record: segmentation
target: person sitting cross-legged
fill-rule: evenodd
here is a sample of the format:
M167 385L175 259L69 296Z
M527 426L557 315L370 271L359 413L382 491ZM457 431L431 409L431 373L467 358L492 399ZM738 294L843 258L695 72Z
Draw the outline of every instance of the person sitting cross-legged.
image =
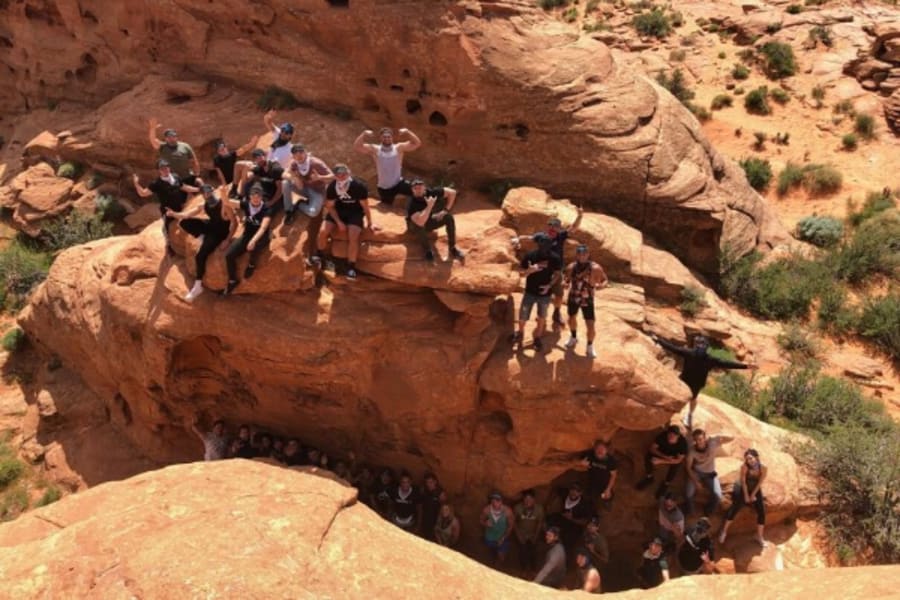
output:
M645 464L646 476L636 484L637 489L642 490L654 482L654 471L656 466L666 466L666 477L655 493L658 499L663 496L676 476L687 455L687 442L680 429L677 425L672 424L656 437L645 457Z
M237 276L237 258L245 253L250 252L250 260L244 272L244 279L248 279L253 276L256 267L256 263L269 242L269 229L271 221L271 213L264 200L262 188L255 186L250 190L248 199L236 200L232 199L228 201L239 207L243 214L243 229L240 236L230 244L225 256L228 275L228 282L222 294L226 296L232 294L239 283Z
M408 229L418 240L424 248L426 260L433 261L435 256L429 237L429 232L442 228L446 228L450 256L455 259L464 260L464 253L456 247L456 225L451 211L456 201L458 194L456 190L450 187L441 187L427 188L424 181L420 179L416 179L411 182L412 195L408 204L406 221Z

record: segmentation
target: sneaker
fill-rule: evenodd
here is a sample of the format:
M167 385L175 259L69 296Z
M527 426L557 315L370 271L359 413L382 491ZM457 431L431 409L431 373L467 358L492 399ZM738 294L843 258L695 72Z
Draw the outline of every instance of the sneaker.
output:
M592 359L596 358L596 353L592 344L588 344L587 347L587 356Z
M454 247L450 249L450 253L452 257L458 260L463 261L464 261L465 257L465 253L455 247Z
M509 335L509 343L512 344L520 343L522 340L522 334L519 332L515 332Z
M288 225L292 223L295 217L295 212L296 211L293 210L285 212L285 216L283 222L284 224Z
M326 260L323 269L328 271L335 272L336 272L336 267L335 263L331 260Z
M246 268L244 272L244 278L246 279L250 279L253 275L255 271L256 266L255 265L251 263Z
M318 256L315 255L307 257L306 262L307 266L318 269L322 268L322 259Z
M652 475L648 475L643 478L637 482L635 486L637 490L644 490L652 483L654 479Z
M573 336L571 336L565 344L565 349L570 349L574 348L577 342L577 338Z
M433 251L429 249L425 251L425 255L424 256L426 261L430 262L434 262L435 257Z
M222 296L227 296L231 295L237 286L239 282L234 280L229 280L225 288L221 293Z
M353 268L349 268L346 273L346 278L350 280L356 280L357 278L357 273L355 269Z
M189 292L184 296L184 300L188 302L193 302L203 291L202 281L197 280Z
M541 351L543 347L543 345L540 338L535 338L533 341L533 346L536 351Z

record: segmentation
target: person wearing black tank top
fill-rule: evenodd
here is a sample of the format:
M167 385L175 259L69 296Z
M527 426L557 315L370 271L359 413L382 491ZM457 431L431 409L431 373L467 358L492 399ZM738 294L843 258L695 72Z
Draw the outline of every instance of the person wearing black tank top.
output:
M596 356L593 344L596 335L595 324L594 290L608 285L608 277L600 265L590 260L588 247L584 245L579 245L576 251L576 260L567 267L565 273L565 280L570 284L567 306L571 336L565 345L566 349L573 349L577 342L577 314L580 309L586 322L587 336L586 355L593 360Z
M734 483L732 490L732 505L726 514L722 530L719 537L719 542L724 543L727 538L727 532L738 512L744 505L753 505L757 514L757 530L756 541L761 547L766 548L767 544L764 538L765 514L765 507L761 486L767 476L767 467L761 463L758 452L751 448L744 452L744 463L741 468L739 480Z
M200 246L195 256L196 264L196 279L191 289L184 297L184 301L191 302L202 293L203 289L202 281L205 274L207 259L219 246L224 247L233 230L233 215L230 209L216 196L211 185L205 184L200 188L204 198L204 204L179 212L167 209L166 213L167 217L175 219L186 232L200 240ZM206 213L208 219L201 219L194 217L202 211Z

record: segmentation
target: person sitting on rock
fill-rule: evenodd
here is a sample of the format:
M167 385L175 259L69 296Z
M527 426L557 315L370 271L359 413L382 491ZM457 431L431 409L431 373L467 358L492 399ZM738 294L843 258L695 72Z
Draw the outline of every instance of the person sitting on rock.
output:
M738 512L746 505L753 505L757 515L757 528L756 541L761 547L766 548L767 544L764 538L765 516L765 508L764 499L761 487L767 476L767 467L761 463L758 452L751 448L744 452L744 462L741 467L739 480L732 486L732 504L726 514L722 530L719 537L719 542L724 544L727 538L727 532Z
M606 441L599 439L594 442L593 447L585 453L582 459L582 467L587 468L588 482L588 496L595 507L609 509L611 504L617 477L617 461L609 450L609 446Z
M695 410L699 393L705 387L709 373L713 369L741 369L756 368L754 366L717 358L708 354L709 342L705 336L695 335L693 339L693 345L690 349L679 346L659 338L654 334L650 337L662 347L683 357L683 366L680 378L690 388L692 395L688 414L685 423L688 428L692 427L693 414Z
M459 520L455 515L452 507L448 504L443 504L440 509L439 516L433 528L433 538L436 543L449 548L454 548L458 544L461 529Z
M412 192L410 185L402 176L402 165L404 155L417 149L422 145L421 141L411 130L403 128L398 131L399 135L408 137L407 141L394 143L393 131L389 128L382 128L380 132L381 144L365 143L366 139L375 135L373 131L367 130L360 134L354 142L353 147L357 152L372 156L375 162L377 174L377 189L380 201L391 206L397 195L411 196Z
M381 471L378 477L372 484L370 488L370 506L385 519L389 519L392 511L391 498L391 490L394 484L394 474L392 470L386 468Z
M214 192L212 186L205 184L200 188L204 198L203 204L189 209L178 212L166 208L166 217L177 220L182 228L191 235L200 239L200 246L195 256L196 266L196 278L192 287L184 297L185 301L192 302L203 292L203 286L202 281L205 274L207 261L209 257L217 248L225 246L233 231L234 220L232 212L226 203L222 202ZM206 213L207 219L199 219L195 217L202 211Z
M559 257L562 262L565 256L564 250L565 244L569 237L578 231L583 217L583 209L579 205L575 221L567 228L563 228L560 220L554 217L549 219L546 231L523 236L517 236L512 239L513 248L519 249L523 241L531 240L536 243L539 233L549 237L552 244L551 251ZM555 331L564 326L561 310L564 292L561 278L553 287L552 292L554 307L552 324Z
M227 195L232 198L239 198L237 183L242 182L246 170L253 167L252 161L239 161L238 158L245 155L253 150L258 142L258 136L253 136L247 144L236 149L231 149L223 139L216 143L216 152L213 158L213 164L221 186L231 186Z
M656 437L649 451L645 456L645 463L646 476L636 484L637 489L642 490L654 482L654 471L656 466L663 465L667 467L665 479L656 491L656 497L661 498L678 473L679 467L684 462L687 452L687 442L679 427L673 424L668 426L665 430Z
M645 589L650 589L658 586L664 582L670 579L668 564L664 553L662 540L655 538L647 545L642 555L642 559L637 573L640 584Z
M200 438L204 445L204 461L222 460L227 456L228 444L228 440L225 433L225 425L223 420L216 420L213 424L212 430L207 433L201 432L198 427L199 420L195 417L191 425L191 430Z
M563 498L560 512L550 515L548 521L560 529L562 542L570 551L582 538L585 527L594 514L594 508L589 500L583 496L583 491L580 483L574 482L568 488L568 492Z
M514 509L515 523L515 534L519 547L519 557L520 567L526 571L533 572L537 570L537 547L545 525L545 516L543 506L537 503L534 490L529 489L523 492L522 501L515 505Z
M577 589L590 593L597 594L602 593L601 588L601 578L599 570L593 564L591 554L586 548L581 548L576 551L575 555L577 570Z
M686 461L686 469L688 477L686 485L686 514L691 515L694 510L694 499L697 489L703 487L708 490L710 497L704 509L704 516L711 516L721 502L723 495L715 464L716 454L723 444L731 442L734 438L720 435L708 437L704 430L699 428L692 431L693 444L690 446Z
M232 456L238 458L253 459L256 455L255 451L252 445L250 428L249 425L243 424L238 428L238 435L235 440L236 446Z
M275 125L274 120L276 112L274 109L266 112L264 116L264 124L266 128L274 133L274 137L269 149L267 160L278 163L284 171L288 168L292 160L292 155L291 151L294 126L290 123L285 123L281 125Z
M446 494L440 484L437 477L434 473L428 472L424 474L424 484L422 487L420 496L421 500L422 514L420 525L420 533L427 539L433 539L434 527L437 521L440 508L446 501Z
M284 464L288 466L300 466L304 465L306 461L299 440L292 438L287 441L284 446L283 457Z
M164 160L170 164L174 173L185 183L191 186L198 187L204 183L197 177L201 170L195 153L189 144L179 141L177 132L173 129L167 129L164 133L164 140L157 139L156 133L160 126L159 122L152 117L149 121L149 140L152 147L157 151L159 160Z
M282 207L282 179L285 171L278 162L267 160L264 150L256 148L252 153L254 165L245 173L242 188L242 196L246 197L252 187L260 187L266 199L266 205L274 216Z
M536 234L535 239L538 244L538 248L526 254L522 259L520 265L520 273L526 276L525 292L521 304L519 313L518 330L512 336L510 341L514 344L521 344L524 336L525 323L530 317L533 308L536 303L538 316L533 336L533 344L536 351L540 351L542 347L541 338L545 332L546 318L551 296L551 291L556 283L561 279L560 270L560 257L552 251L552 241L546 234Z
M288 224L293 221L296 210L317 221L314 231L310 228L310 235L315 238L321 225L321 211L324 204L327 185L334 180L334 174L324 161L308 152L303 144L296 144L291 147L292 159L284 174L282 183L285 214L284 222ZM295 193L299 197L295 201Z
M688 529L684 537L684 542L679 548L677 556L683 575L700 574L710 574L714 572L714 547L710 535L711 525L709 519L702 516L695 524Z
M368 204L368 189L364 183L352 177L349 169L346 165L340 164L334 167L335 180L328 185L326 192L326 218L318 237L316 255L309 258L309 265L322 268L326 250L330 238L335 229L348 235L347 257L348 261L347 278L354 281L357 277L356 266L359 250L361 234L364 228L372 230L373 226L370 208ZM326 260L324 267L328 270L335 270L333 260Z
M608 279L604 270L599 264L590 260L588 247L584 245L579 245L576 251L576 261L570 264L566 269L564 278L569 284L569 292L567 302L567 310L569 319L570 337L565 345L566 349L573 349L577 342L577 313L581 310L587 328L587 340L586 353L588 357L594 359L596 355L593 345L595 337L595 321L594 290L605 287L608 283Z
M228 281L222 296L227 296L233 293L239 283L237 276L237 258L245 253L250 252L250 258L244 273L244 280L252 277L255 271L257 262L269 242L269 231L271 220L271 213L264 200L262 188L255 186L249 191L249 198L238 200L230 199L229 202L239 207L243 214L243 229L240 236L231 243L226 252L225 257L228 275Z
M160 204L160 209L163 219L163 234L166 241L166 248L169 256L174 256L174 250L170 245L168 226L176 219L167 213L172 212L178 212L183 210L187 201L189 193L198 193L200 189L191 185L186 184L178 175L174 173L168 161L164 159L160 159L157 164L158 172L158 178L150 183L146 188L141 185L137 174L133 174L133 182L136 193L142 198L147 198L155 195Z
M609 561L609 550L608 543L604 535L600 531L600 518L595 515L589 521L585 528L583 539L583 546L590 551L592 563L598 566L606 565Z
M658 512L659 535L658 537L662 540L667 551L673 550L682 540L684 536L685 522L684 516L678 505L674 496L671 492L666 492L660 500Z
M426 261L434 262L435 255L430 242L429 232L445 227L447 234L447 238L451 259L464 260L464 253L456 247L456 227L454 218L451 212L457 197L457 191L450 187L442 187L426 188L425 182L420 179L414 179L411 184L411 195L407 208L406 220L408 231L413 234L423 247Z
M421 521L421 498L412 483L412 476L404 470L400 475L400 483L391 490L392 515L392 522L399 527L409 532L416 531Z
M510 507L504 503L502 495L496 491L490 494L488 503L483 509L479 521L484 529L483 539L486 546L496 564L500 565L504 563L510 547L510 538L513 533L515 524L515 518Z
M564 547L560 540L560 531L558 527L552 526L547 529L545 536L545 541L548 547L544 563L542 567L533 580L533 582L549 587L558 589L563 585L566 574L566 552Z

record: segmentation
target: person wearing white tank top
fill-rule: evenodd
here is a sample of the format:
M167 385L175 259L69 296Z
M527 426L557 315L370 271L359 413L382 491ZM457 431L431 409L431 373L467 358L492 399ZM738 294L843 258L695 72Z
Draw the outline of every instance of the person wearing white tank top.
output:
M411 196L412 192L409 182L403 178L402 171L403 158L406 153L414 151L421 146L421 140L411 130L403 128L399 130L397 134L408 137L406 141L394 143L393 131L389 128L384 128L380 130L381 144L367 143L366 139L374 136L374 132L370 130L365 131L356 138L353 148L358 152L372 156L375 162L377 174L377 188L380 201L388 205L392 204L397 195Z

